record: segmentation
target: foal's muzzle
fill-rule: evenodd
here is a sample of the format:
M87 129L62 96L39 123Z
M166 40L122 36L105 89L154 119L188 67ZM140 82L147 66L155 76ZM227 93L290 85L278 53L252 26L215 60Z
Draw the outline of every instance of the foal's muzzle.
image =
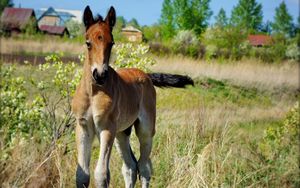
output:
M104 70L99 74L97 70L98 69L94 69L92 73L92 76L93 78L96 82L96 84L101 85L103 85L105 82L108 76L108 70L104 69L106 70Z

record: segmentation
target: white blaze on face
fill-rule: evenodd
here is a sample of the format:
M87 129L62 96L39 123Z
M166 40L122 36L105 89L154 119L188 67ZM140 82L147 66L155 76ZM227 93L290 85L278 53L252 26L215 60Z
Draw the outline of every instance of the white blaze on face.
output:
M92 75L94 71L97 70L98 75L101 75L103 72L108 70L108 64L104 63L105 64L101 64L94 62L91 67L91 69Z

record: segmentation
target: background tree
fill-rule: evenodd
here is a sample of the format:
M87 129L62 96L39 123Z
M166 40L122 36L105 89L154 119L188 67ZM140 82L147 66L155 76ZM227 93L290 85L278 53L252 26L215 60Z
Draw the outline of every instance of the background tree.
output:
M140 26L137 20L138 19L132 18L127 24L128 26L132 26L136 28L140 29Z
M172 0L164 0L163 5L162 4L161 16L159 22L161 26L161 33L163 38L165 39L169 39L173 37L175 33L174 13L174 9L172 5Z
M12 0L0 0L0 15L1 15L5 7L13 7L14 5Z
M259 30L264 33L271 34L272 30L272 23L270 21L266 21L266 22L262 24Z
M176 29L183 30L187 29L185 30L191 29L191 25L189 21L190 19L189 1L191 0L173 0L173 4L174 14L174 21L176 25Z
M261 4L256 2L256 0L239 0L238 5L233 8L231 16L231 24L238 27L246 29L248 31L258 31L261 26L263 18L262 6Z
M182 30L192 30L198 35L202 33L207 27L208 25L208 21L212 14L212 12L209 7L210 0L174 0L173 4L174 8L174 19L176 26L177 29Z
M142 28L143 34L146 40L149 41L159 41L161 40L161 36L162 30L161 25L157 24L155 24L151 26L145 26Z
M200 34L203 33L209 24L208 21L211 16L212 16L213 12L211 11L209 6L210 0L192 0L191 2L190 17L189 17L192 24L192 31L193 29L196 34Z
M127 22L125 18L122 16L118 16L116 19L116 24L114 28L114 30L117 30L119 32L125 27Z
M82 36L85 30L84 31L84 26L80 23L77 21L71 19L69 20L65 23L65 24L71 36L71 37L75 37Z
M277 33L285 35L291 35L291 34L293 31L293 25L292 21L293 19L291 15L288 12L286 5L284 1L282 1L282 3L275 9L275 13L274 22L272 25L273 30L276 34Z
M225 10L222 8L221 8L218 14L217 15L216 17L215 15L215 21L216 21L214 25L218 27L223 28L226 26L227 26L228 22L228 18L227 18Z

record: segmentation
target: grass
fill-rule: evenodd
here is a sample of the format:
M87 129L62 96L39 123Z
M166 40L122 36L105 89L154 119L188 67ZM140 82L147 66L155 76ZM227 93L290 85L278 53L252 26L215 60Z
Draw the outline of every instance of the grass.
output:
M84 45L79 43L73 42L68 42L61 40L53 38L46 38L40 41L38 40L31 40L29 39L19 40L12 38L5 38L1 37L0 40L1 41L0 45L1 53L6 54L16 54L37 55L46 55L50 53L59 53L63 52L66 55L73 55L78 56L78 54L82 54L84 51Z
M185 89L157 89L157 121L152 153L153 175L150 187L297 187L299 183L295 176L299 173L297 162L299 154L298 150L292 150L296 153L273 163L263 158L258 146L262 141L268 127L278 128L289 109L299 100L298 85L298 72L297 65L288 63L279 65L267 65L249 61L243 62L223 64L199 62L186 59L174 58L160 59L152 71L187 74L192 76L195 80L195 87L189 87ZM74 132L64 136L54 145L55 149L49 154L49 146L43 143L42 138L34 137L31 141L21 140L16 140L12 147L2 151L0 162L0 187L34 187L73 187L75 180L76 154ZM111 159L111 187L124 187L121 169L122 162L114 147ZM99 144L94 142L91 166L92 175L98 157L99 149ZM18 74L27 76L35 67L17 66ZM132 133L132 142L134 153L139 157L137 137ZM51 73L43 75L33 75L38 78L43 79L51 78ZM35 92L33 87L30 92Z

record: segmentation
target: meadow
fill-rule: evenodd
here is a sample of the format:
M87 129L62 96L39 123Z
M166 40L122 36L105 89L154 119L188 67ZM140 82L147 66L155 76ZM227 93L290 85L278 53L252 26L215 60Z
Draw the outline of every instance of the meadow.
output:
M151 187L295 187L300 187L299 167L299 64L292 62L285 62L274 64L266 64L254 59L243 59L239 61L227 62L196 60L182 57L159 57L153 56L157 63L149 67L150 71L184 74L191 76L195 82L195 87L190 86L185 89L164 89L156 88L157 94L157 111L156 132L151 156L153 165L153 177L151 181ZM18 65L8 74L9 65L2 61L1 66L1 98L5 97L10 89L21 88L25 92L26 97L12 93L11 98L31 104L38 101L32 96L41 93L47 102L48 106L41 106L42 112L49 112L50 116L29 115L33 119L21 125L12 123L14 115L6 119L1 117L0 136L0 187L74 187L76 163L76 154L73 117L69 112L70 93L60 93L62 85L69 81L59 77L58 69L65 73L82 69L82 64L66 64L48 67L25 65ZM110 163L111 173L111 187L124 187L123 178L120 171L122 162L114 147ZM93 183L93 169L97 160L99 151L99 145L96 141L93 146L93 152L91 164L92 181ZM73 45L59 46L56 50L65 52L70 50L75 53L81 52L78 44ZM137 137L133 133L131 141L135 155L139 157ZM24 127L11 129L16 131L12 133L8 126L30 126L25 134L21 134ZM57 80L46 87L34 81L46 81L52 79ZM49 52L53 51L50 44L42 52ZM58 114L68 114L67 119L63 119ZM22 77L24 81L18 81L17 77ZM10 84L4 83L8 80L13 80ZM46 125L56 125L49 129ZM71 80L75 79L72 75L68 75ZM46 118L47 122L38 118ZM26 51L30 49L21 47ZM3 112L7 109L1 108Z

